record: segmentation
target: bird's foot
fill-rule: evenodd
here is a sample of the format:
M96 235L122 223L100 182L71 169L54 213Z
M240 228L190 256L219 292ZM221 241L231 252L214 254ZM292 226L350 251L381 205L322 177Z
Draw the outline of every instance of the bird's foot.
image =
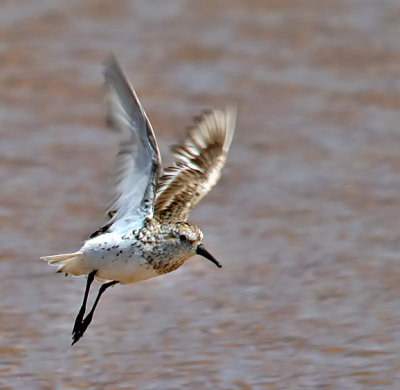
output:
M78 342L85 332L90 324L92 320L92 313L89 313L84 320L79 323L80 324L75 323L72 335L73 342L72 342L71 346Z

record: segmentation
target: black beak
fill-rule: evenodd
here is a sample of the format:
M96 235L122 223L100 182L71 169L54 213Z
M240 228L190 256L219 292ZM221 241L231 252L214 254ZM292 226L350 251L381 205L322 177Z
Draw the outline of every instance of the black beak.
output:
M204 248L203 244L199 244L196 249L196 254L197 254L206 258L212 262L218 267L220 268L223 266Z

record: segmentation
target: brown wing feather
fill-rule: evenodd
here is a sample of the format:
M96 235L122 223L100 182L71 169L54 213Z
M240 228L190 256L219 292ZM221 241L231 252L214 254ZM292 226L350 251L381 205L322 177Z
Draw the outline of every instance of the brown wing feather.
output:
M162 220L175 221L185 221L190 212L218 181L221 170L225 163L227 153L230 146L235 127L236 109L229 108L224 111L216 110L205 112L199 117L195 118L194 123L188 130L186 139L179 145L171 149L178 159L173 166L166 168L157 185L155 207L154 212L155 216Z

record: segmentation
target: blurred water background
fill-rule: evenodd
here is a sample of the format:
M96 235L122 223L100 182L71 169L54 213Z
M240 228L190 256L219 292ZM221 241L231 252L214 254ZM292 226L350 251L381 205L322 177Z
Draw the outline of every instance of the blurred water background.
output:
M0 388L5 389L337 389L399 389L400 378L400 23L399 0L197 1L18 0L2 2L0 16L0 180ZM71 329L86 285L83 278L65 278L38 259L42 255L74 251L104 220L110 173L119 138L104 126L102 63L108 52L113 51L136 88L155 129L165 163L172 162L167 147L182 138L185 125L204 108L238 104L237 130L222 180L190 217L204 230L206 247L223 263L222 271L196 256L174 273L138 284L111 289L104 296L88 334L71 349Z

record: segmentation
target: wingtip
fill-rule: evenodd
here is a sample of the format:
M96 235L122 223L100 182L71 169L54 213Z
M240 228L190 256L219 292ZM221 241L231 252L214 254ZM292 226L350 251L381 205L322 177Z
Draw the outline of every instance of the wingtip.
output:
M106 55L106 56L103 62L104 70L103 68L103 73L105 80L106 85L110 82L120 79L124 80L125 83L129 85L129 83L126 78L124 74L120 65L115 56L112 52L111 52Z
M231 103L226 106L224 111L226 124L224 147L225 152L228 152L229 149L232 142L232 141L236 126L237 114L237 104L233 104Z
M106 69L112 66L113 66L117 65L119 68L118 62L113 52L108 52L104 59L103 64L103 65L105 68Z
M231 103L226 105L225 110L226 115L231 118L236 122L237 115L238 109L238 105L234 103Z

